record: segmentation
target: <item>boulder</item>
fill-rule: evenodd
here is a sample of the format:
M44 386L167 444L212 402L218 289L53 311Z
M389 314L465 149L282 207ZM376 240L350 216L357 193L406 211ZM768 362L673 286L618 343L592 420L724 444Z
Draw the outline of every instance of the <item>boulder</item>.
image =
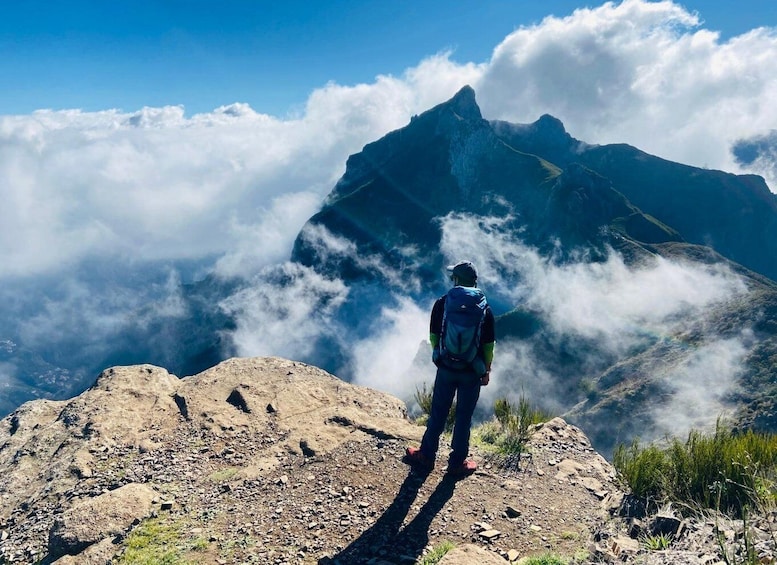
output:
M476 563L479 565L505 565L506 562L504 558L493 552L488 551L471 544L467 544L449 551L439 562L439 565L471 565Z
M131 483L117 489L89 499L67 510L55 520L49 532L49 557L56 558L66 555L77 555L89 547L108 538L123 535L134 525L151 514L153 507L152 501L158 494L146 485Z

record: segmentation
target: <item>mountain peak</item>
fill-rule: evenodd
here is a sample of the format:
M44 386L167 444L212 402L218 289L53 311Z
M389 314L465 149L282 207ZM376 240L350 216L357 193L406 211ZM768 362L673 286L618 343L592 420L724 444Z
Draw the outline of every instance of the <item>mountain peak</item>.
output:
M533 125L534 130L547 136L569 137L564 125L561 120L549 114L543 114Z
M479 120L483 118L479 107L476 101L476 95L474 90L470 85L465 85L447 102L443 104L453 110L455 114L464 119L471 120Z
M588 147L586 144L572 137L566 130L561 120L549 114L544 114L535 122L528 124L516 124L504 121L494 120L491 124L496 134L509 145L520 151L540 156L558 166L562 167L575 160L581 148Z

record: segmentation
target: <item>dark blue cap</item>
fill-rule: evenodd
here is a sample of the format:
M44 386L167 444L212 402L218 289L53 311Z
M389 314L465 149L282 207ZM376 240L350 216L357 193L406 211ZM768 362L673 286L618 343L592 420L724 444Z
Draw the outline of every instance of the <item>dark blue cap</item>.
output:
M474 265L469 261L461 261L453 265L448 265L447 270L451 272L451 275L457 277L459 282L466 285L469 284L474 285L477 281L477 271Z

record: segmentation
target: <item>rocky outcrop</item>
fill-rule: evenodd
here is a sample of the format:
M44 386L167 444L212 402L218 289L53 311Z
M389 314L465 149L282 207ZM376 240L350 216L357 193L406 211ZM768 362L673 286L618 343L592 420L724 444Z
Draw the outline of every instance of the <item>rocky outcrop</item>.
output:
M51 557L77 553L106 539L121 538L136 522L160 510L161 484L182 479L172 474L175 454L171 444L193 442L192 432L199 434L197 450L202 450L205 436L210 450L216 442L223 447L239 441L251 446L235 473L246 480L277 466L284 455L310 457L331 452L344 442L366 437L417 439L420 431L407 420L405 405L394 397L344 382L315 367L278 358L231 359L198 375L179 379L162 368L147 365L111 368L103 372L89 390L68 401L33 400L0 422L0 525L7 540L9 531L21 531L28 520L36 520L33 529L25 531L30 551L19 553L0 552L0 558L13 562L47 554ZM173 456L155 471L127 474L125 466L139 457L153 467L160 452Z
M31 402L0 422L0 563L104 564L126 557L139 546L144 562L240 563L411 564L446 541L456 546L441 563L520 563L522 558L552 552L577 559L576 563L624 563L710 565L719 559L718 534L722 534L728 551L735 551L743 538L743 522L685 520L669 514L654 517L634 515L612 467L592 446L584 432L559 418L536 426L523 454L495 459L473 442L471 456L480 464L477 473L459 482L445 473L447 446L443 443L435 469L427 475L414 472L402 460L406 445L419 442L423 428L408 422L403 403L389 395L347 384L316 368L279 358L232 359L206 372L179 380L161 369L147 365L114 368L104 372L90 390L66 402ZM768 520L758 517L747 521L759 556L768 559L775 554ZM660 533L673 536L671 549L651 552L645 546L644 537Z
M121 536L140 520L151 515L157 493L148 486L137 484L128 484L77 504L63 513L60 517L56 518L50 530L48 546L49 557L56 558L66 554L75 555L80 553L90 546L103 540Z
M444 556L439 562L440 565L471 565L475 563L482 565L504 565L505 560L498 555L470 544L468 544L459 548L455 548Z

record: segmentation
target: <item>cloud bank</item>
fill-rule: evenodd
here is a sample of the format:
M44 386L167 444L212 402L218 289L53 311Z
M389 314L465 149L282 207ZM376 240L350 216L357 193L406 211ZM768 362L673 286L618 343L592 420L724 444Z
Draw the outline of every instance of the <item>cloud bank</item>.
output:
M220 307L237 318L237 328L230 334L240 356L263 356L276 355L294 359L303 359L312 354L318 339L326 335L332 336L336 344L347 336L336 320L337 310L348 297L348 289L342 281L325 278L311 269L292 263L285 263L279 266L267 268L247 287L227 298Z
M646 2L639 0L626 0L619 4L607 3L597 8L578 10L566 18L548 18L536 26L518 29L497 46L478 86L485 115L511 121L531 121L543 111L559 117L575 137L594 143L626 142L659 156L695 166L739 171L730 151L736 140L766 134L777 122L777 108L771 101L777 82L777 30L763 27L723 42L718 32L702 28L701 17L672 2ZM755 171L770 176L772 190L777 190L770 170Z
M666 387L670 391L669 402L656 408L654 418L657 425L650 439L660 440L668 436L686 436L691 429L702 429L713 430L718 417L731 416L727 400L731 393L736 390L736 380L744 370L744 361L748 353L747 345L752 340L747 331L731 339L715 339L697 349L692 350L675 369L673 373L662 375Z
M603 354L614 360L654 347L668 347L665 364L655 373L671 393L669 403L657 407L654 417L657 424L655 438L670 432L682 436L692 428L714 427L717 417L731 408L729 401L753 340L748 330L733 336L720 336L703 320L714 307L746 295L749 290L742 279L723 265L702 265L668 261L660 257L639 268L627 268L619 254L612 252L606 261L593 263L585 261L558 264L526 245L513 233L499 229L506 220L452 214L442 220L443 240L441 249L451 263L462 257L476 258L480 284L492 303L516 304L534 311L543 321L553 340L577 340L598 345L587 363L582 352L583 366L600 367ZM412 400L412 392L423 383L431 385L434 375L428 344L420 353L421 368L411 363L428 328L431 299L425 303L412 303L406 300L383 310L375 325L383 329L358 342L353 349L359 382ZM572 407L559 401L568 393L569 381L579 379L580 375L551 374L546 351L531 338L497 342L492 384L482 392L483 406L491 406L495 398L504 397L516 401L523 395L550 411L558 414ZM696 334L692 344L681 337L691 330Z

